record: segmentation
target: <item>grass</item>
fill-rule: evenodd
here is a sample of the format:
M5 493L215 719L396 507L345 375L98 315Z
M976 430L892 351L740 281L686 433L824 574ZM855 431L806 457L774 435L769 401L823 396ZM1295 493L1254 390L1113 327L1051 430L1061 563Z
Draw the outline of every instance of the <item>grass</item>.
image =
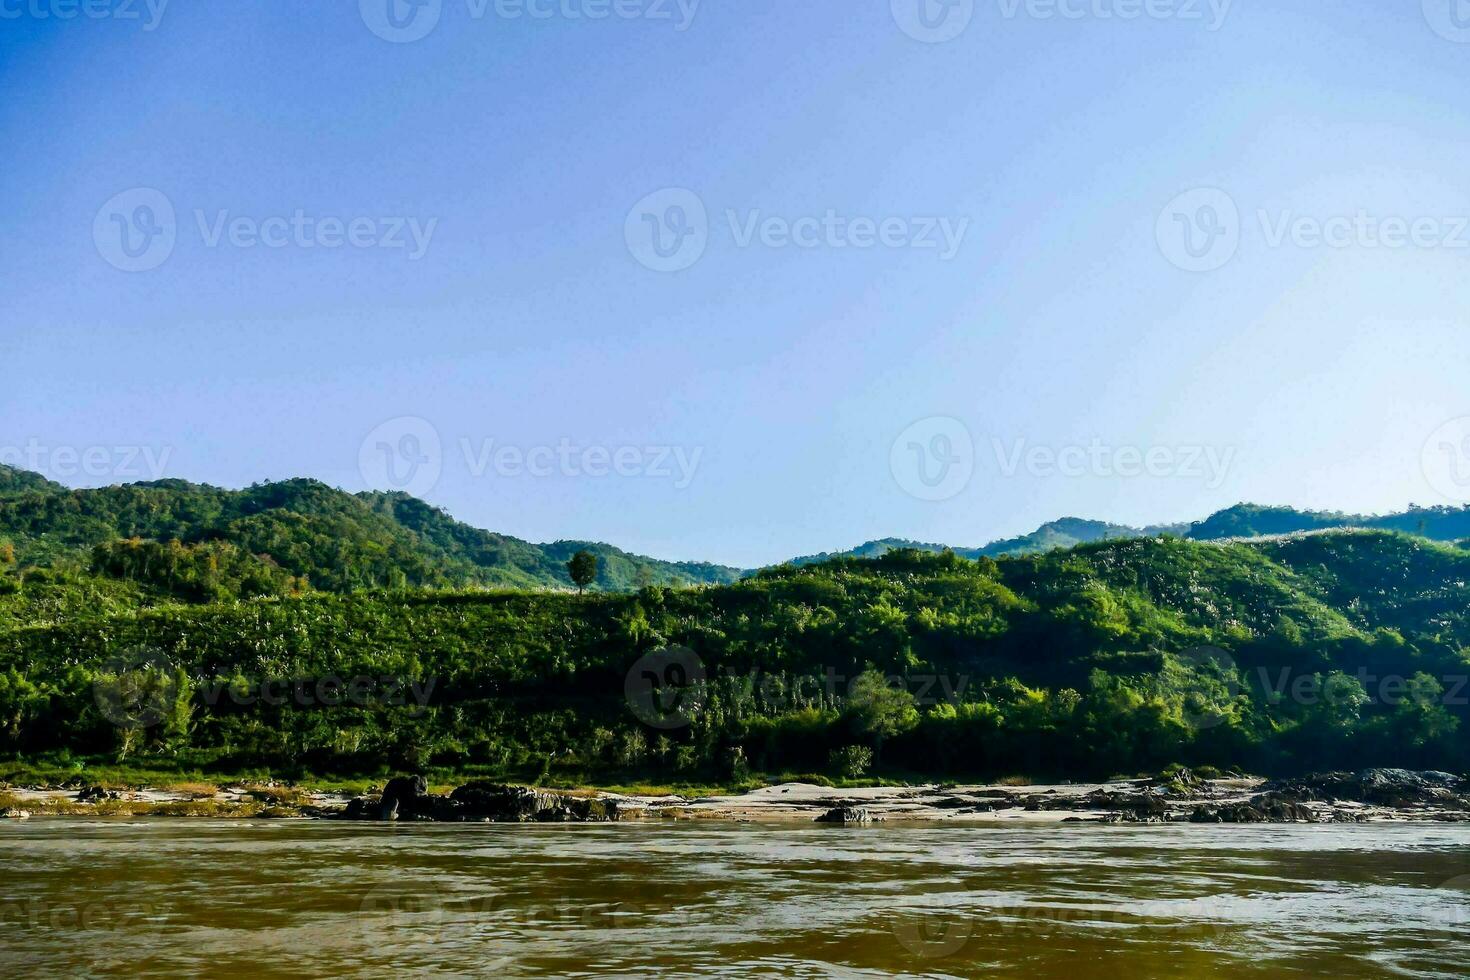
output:
M201 799L212 798L219 793L220 787L212 783L200 782L185 782L172 782L164 788L171 792L187 795L191 797ZM105 786L103 788L114 788Z

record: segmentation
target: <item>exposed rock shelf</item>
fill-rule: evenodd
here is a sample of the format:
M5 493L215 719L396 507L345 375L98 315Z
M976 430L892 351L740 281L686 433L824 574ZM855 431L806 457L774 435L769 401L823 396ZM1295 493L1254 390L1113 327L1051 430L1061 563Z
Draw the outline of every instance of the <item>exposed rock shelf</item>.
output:
M861 826L879 822L1180 823L1249 823L1419 821L1470 822L1470 779L1445 772L1369 769L1269 781L1253 778L1203 780L1185 771L1172 771L1166 778L1103 783L1020 786L961 786L950 784L834 789L805 783L783 783L738 795L689 798L678 796L633 796L591 791L567 792L481 781L467 783L446 794L429 793L423 776L401 776L388 781L381 791L355 798L273 785L183 792L141 788L109 790L79 782L61 787L0 787L0 816L145 816L308 817L371 821L492 822L597 822L655 818L819 823L836 826Z

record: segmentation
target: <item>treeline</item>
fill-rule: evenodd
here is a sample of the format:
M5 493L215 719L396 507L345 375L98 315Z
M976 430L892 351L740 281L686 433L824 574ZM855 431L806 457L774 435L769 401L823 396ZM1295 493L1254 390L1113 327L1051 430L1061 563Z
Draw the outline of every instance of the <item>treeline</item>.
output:
M99 550L98 561L131 563L127 586L82 573L22 584L0 600L0 748L11 756L127 759L275 773L373 773L407 767L532 779L744 779L749 773L851 776L870 771L955 778L1014 775L1083 777L1156 770L1173 762L1279 773L1370 764L1469 770L1470 552L1397 534L1352 532L1263 544L1208 545L1171 538L1112 541L1034 557L976 561L910 551L767 571L733 585L694 589L647 587L629 595L399 591L293 595L287 579L274 598L140 609L126 589L161 576L170 587L235 589L253 566L244 555L141 544Z
M216 602L234 599L292 595L307 591L310 586L306 578L292 575L283 569L268 555L256 556L226 541L210 541L187 546L175 539L165 543L132 538L97 545L92 551L91 570L99 575L130 580L155 587L171 595L198 602Z

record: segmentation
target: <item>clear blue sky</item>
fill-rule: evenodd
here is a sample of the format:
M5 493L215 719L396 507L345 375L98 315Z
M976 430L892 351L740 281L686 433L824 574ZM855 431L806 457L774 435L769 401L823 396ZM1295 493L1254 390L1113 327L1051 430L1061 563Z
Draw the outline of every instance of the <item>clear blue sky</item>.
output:
M1217 30L1205 19L1102 17L1130 0L1072 0L1077 19L980 0L965 31L939 44L915 39L886 0L701 4L684 31L677 2L621 0L642 18L506 17L469 0L443 0L431 32L407 44L381 38L383 3L168 4L151 28L147 5L92 0L107 17L57 19L67 0L3 0L0 5L0 140L7 149L0 189L2 445L168 451L164 475L231 486L304 474L356 491L375 481L359 450L375 426L405 415L430 420L443 448L427 498L472 524L536 540L591 537L644 553L749 566L889 535L976 545L1066 514L1135 523L1192 519L1240 500L1370 512L1447 502L1420 459L1435 429L1470 412L1470 247L1326 247L1294 233L1272 245L1279 216L1431 219L1447 240L1470 209L1470 47L1416 0L1236 0ZM840 218L968 221L957 249L797 247L741 238L751 213L790 221L831 211ZM425 248L315 247L210 242L219 219L290 217L435 221ZM639 447L630 469L659 469L642 447L677 446L698 463L685 486L678 475L534 475L493 464L477 476L461 447ZM628 244L640 199L666 187L692 190L708 212L704 253L680 272L647 268ZM1171 262L1169 201L1194 188L1220 188L1239 209L1238 247L1221 268L1198 273ZM1088 462L1079 475L997 459L1002 448L1212 449L1228 468L1133 476ZM905 428L931 416L957 419L974 444L968 475L930 501L901 470ZM159 191L176 213L173 247L155 268L129 273L108 228L137 221L135 187ZM947 423L922 423L915 444L939 454L963 449L931 440ZM74 485L113 483L112 473L57 476ZM576 13L597 0L560 0Z

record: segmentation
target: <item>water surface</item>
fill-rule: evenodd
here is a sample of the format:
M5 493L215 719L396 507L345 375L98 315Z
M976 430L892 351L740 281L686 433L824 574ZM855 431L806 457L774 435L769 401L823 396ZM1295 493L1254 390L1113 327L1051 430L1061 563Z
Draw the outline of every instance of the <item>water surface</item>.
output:
M1024 976L1078 979L1167 976L1334 977L1464 977L1470 970L1470 827L1449 825L1126 826L793 828L704 821L653 821L607 825L390 825L300 821L34 820L0 826L0 975L381 975L386 971L485 976Z

